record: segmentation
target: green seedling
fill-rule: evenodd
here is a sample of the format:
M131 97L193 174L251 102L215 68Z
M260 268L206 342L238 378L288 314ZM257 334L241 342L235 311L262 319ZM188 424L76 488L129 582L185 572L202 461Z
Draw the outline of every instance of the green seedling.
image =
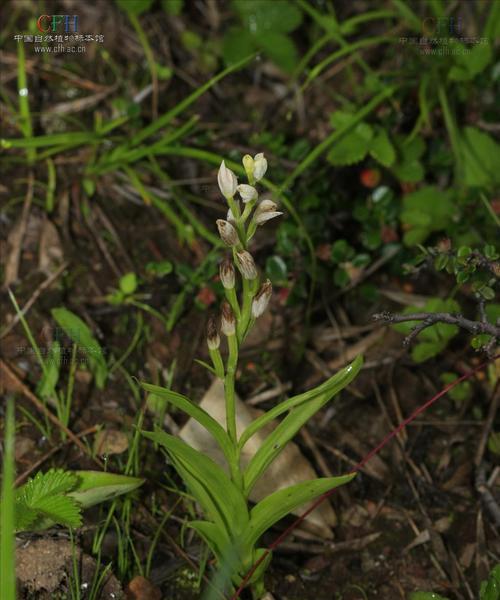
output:
M224 454L227 469L223 469L212 460L176 437L158 429L152 432L144 431L144 435L165 449L175 468L202 509L204 519L191 522L189 526L197 531L210 548L221 571L225 573L233 586L239 586L252 565L266 552L258 543L267 530L292 511L328 491L352 480L356 473L306 481L270 494L251 509L248 497L253 487L304 424L331 399L354 380L362 365L361 356L318 387L284 401L257 418L239 436L236 427L235 383L240 348L255 322L265 311L272 294L272 283L268 280L261 282L255 262L249 251L249 243L259 227L282 214L275 203L268 199L259 200L255 184L266 174L267 162L262 153L253 157L246 155L242 160L249 184L239 184L235 175L222 161L218 176L219 187L228 204L229 211L226 219L217 221L220 237L231 253L220 265L220 278L224 288L225 300L222 305L220 328L227 341L227 353L223 358L218 324L212 319L208 324L207 343L212 365L204 365L224 382L226 422L224 427L190 399L169 389L145 383L142 387L156 398L160 397L199 422L214 438ZM282 415L281 421L267 437L244 469L240 462L242 451L251 436ZM264 592L264 574L270 562L269 554L248 580L255 599L260 598Z
M39 531L57 524L69 527L79 527L82 521L81 516L82 510L129 492L142 485L143 479L103 472L87 471L67 471L60 469L51 469L45 473L38 472L35 477L16 490L14 505L16 531Z

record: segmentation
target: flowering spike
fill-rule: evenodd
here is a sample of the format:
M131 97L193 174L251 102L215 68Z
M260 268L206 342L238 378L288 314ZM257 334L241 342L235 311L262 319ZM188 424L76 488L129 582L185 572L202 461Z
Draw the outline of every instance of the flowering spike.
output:
M256 279L257 275L257 271L254 260L250 253L246 251L236 252L236 256L238 267L244 279L251 280Z
M259 181L265 174L267 170L267 161L265 158L263 153L255 154L254 161L254 167L253 174L256 181Z
M225 162L222 160L218 173L218 184L221 191L225 198L232 198L235 194L238 183L235 175L230 169L225 166Z
M216 222L219 232L221 239L229 246L234 246L239 243L239 239L236 230L230 222L220 219L219 218Z
M244 203L250 202L251 201L257 199L258 195L257 190L253 186L245 184L240 184L237 188Z
M222 284L225 289L233 289L235 285L235 271L234 267L232 263L229 259L225 259L221 264L219 269L219 273Z
M259 317L264 313L266 309L272 294L272 284L268 278L262 285L252 302L252 306L251 309L252 313L252 317L255 319Z
M212 317L210 317L207 324L207 345L210 350L217 350L220 345L220 339L217 327L216 320Z
M222 305L221 329L225 336L230 336L235 335L236 331L236 320L233 312L228 302L224 301Z

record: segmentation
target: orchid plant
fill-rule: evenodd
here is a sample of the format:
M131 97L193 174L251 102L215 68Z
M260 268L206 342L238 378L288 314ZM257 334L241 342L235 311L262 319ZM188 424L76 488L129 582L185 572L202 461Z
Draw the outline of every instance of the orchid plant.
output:
M250 507L249 496L252 488L303 425L332 398L355 378L363 363L360 357L316 388L287 399L258 417L238 437L236 422L235 382L240 348L255 322L266 310L272 294L272 286L269 280L261 282L256 264L249 250L250 242L259 227L282 214L273 200L261 199L255 186L265 175L268 162L262 153L253 157L246 155L242 160L248 183L239 184L234 173L222 162L218 174L219 187L228 205L227 218L216 221L220 236L227 247L229 256L220 264L220 277L226 296L221 308L220 327L215 319L208 320L207 343L212 365L205 364L210 371L224 382L225 402L225 428L195 403L185 396L165 388L143 383L143 389L155 396L160 396L201 424L214 438L223 452L227 465L226 469L175 436L162 431L144 432L145 436L162 446L189 490L201 507L203 519L189 523L210 547L219 566L230 572L230 586L240 587L243 581L250 586L255 600L264 595L264 575L272 555L258 544L265 531L294 510L332 489L350 481L356 474L310 480L276 491ZM264 427L283 416L244 468L239 460L248 440ZM227 341L227 352L221 353L220 330ZM246 578L253 564L261 561L250 577Z

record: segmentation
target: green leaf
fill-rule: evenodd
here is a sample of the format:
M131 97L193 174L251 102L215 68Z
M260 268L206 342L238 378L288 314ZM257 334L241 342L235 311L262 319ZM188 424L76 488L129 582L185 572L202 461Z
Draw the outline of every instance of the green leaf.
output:
M371 142L369 152L379 163L386 167L390 167L395 162L396 156L395 150L385 130L380 130Z
M417 343L412 350L411 355L413 359L416 363L420 363L425 361L437 355L446 347L446 343L441 341L437 342L431 342L425 341Z
M493 432L489 435L487 444L489 451L493 453L493 454L500 455L500 432Z
M182 11L184 0L162 0L162 8L168 13L172 15L178 16Z
M253 37L247 30L237 27L231 27L224 35L222 46L222 52L226 65L230 66L237 63L254 52L255 48L255 45Z
M295 30L299 26L302 21L302 13L299 9L296 4L286 0L282 0L278 2L275 0L235 0L232 4L239 14L246 28L254 35L259 35L272 32L285 33L289 33Z
M84 509L95 505L99 503L111 500L119 496L130 492L142 485L145 479L106 472L92 471L75 471L71 473L76 476L76 485L67 495L77 501Z
M77 479L73 473L59 469L52 469L45 473L40 472L17 490L15 507L16 513L16 531L28 529L33 530L45 527L49 524L55 523L77 528L81 523L80 507L75 499L67 497L65 494L75 487Z
M107 377L108 371L105 359L101 348L88 327L80 318L70 311L64 308L56 308L51 310L52 316L69 337L87 354L90 368L95 378L97 387L103 389Z
M295 509L313 500L319 496L333 489L349 482L355 477L356 473L352 473L344 476L317 479L303 482L277 491L260 501L250 512L250 523L244 537L244 544L254 545L264 532Z
M352 363L339 371L322 384L317 387L298 395L283 401L279 404L265 413L256 418L243 432L240 437L238 445L241 450L247 442L256 432L279 416L312 400L323 394L328 395L330 399L348 385L356 376L361 368L363 361L362 356L358 356Z
M207 521L192 521L187 524L187 526L195 530L202 538L209 547L219 562L223 565L225 556L227 556L227 552L230 547L231 543L225 532L214 523Z
M363 360L359 355L351 364L336 374L337 379L331 378L326 386L308 392L307 401L294 405L292 401L297 402L297 398L286 401L260 417L249 426L241 437L248 439L258 429L271 420L276 414L280 414L292 406L294 407L265 440L250 461L244 473L244 482L245 494L249 493L255 483L268 467L283 450L286 445L309 419L319 410L337 393L353 380L361 368ZM244 442L240 441L240 446L243 447Z
M453 55L455 63L450 70L448 76L451 81L465 81L470 80L483 71L491 61L492 57L492 52L490 44L477 44L466 52L460 52Z
M175 406L197 421L212 435L219 445L225 456L227 461L231 462L234 454L231 442L227 433L223 427L210 415L203 409L194 403L188 398L180 394L166 388L146 383L141 383L141 386L152 395L161 397Z
M120 278L119 283L120 290L123 294L128 295L132 294L136 291L138 283L136 274L133 272L129 272Z
M456 213L456 205L453 198L453 192L441 190L434 186L426 186L416 191L406 195L403 199L403 209L400 215L401 221L407 225L411 225L416 228L416 232L411 229L405 233L404 241L406 245L413 245L417 243L421 243L434 231L438 231L446 228L453 219Z
M149 432L143 431L144 436L161 445L166 449L180 475L207 515L216 525L224 529L230 538L233 533L244 529L248 521L248 514L246 502L242 494L221 468L213 461L176 437L161 431Z
M258 44L273 61L277 65L287 73L291 73L297 65L298 59L297 50L294 43L290 37L278 32L269 32L255 36Z
M482 581L480 589L480 600L498 600L500 597L500 564L497 564L490 572L489 576L487 581Z
M37 387L37 391L41 398L47 400L51 398L55 401L57 397L56 390L56 386L59 379L59 369L61 362L61 348L59 342L56 340L51 344L49 353L45 363L46 368Z
M363 129L359 132L360 123L354 130L348 133L335 143L329 152L327 158L333 165L338 166L352 165L363 160L367 153L369 148L369 141L363 133Z
M267 258L266 263L266 274L274 285L282 286L288 284L288 271L287 266L285 262L279 255L274 255Z
M151 5L153 4L153 0L116 0L119 7L126 12L138 16L144 12L150 9Z
M460 147L464 163L464 181L468 186L475 187L489 186L500 182L500 145L495 142L488 134L473 127L465 127L461 138Z

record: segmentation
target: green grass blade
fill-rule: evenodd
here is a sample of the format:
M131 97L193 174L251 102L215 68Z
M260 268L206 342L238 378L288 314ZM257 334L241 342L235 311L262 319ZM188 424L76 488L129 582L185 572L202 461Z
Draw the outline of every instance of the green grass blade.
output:
M227 76L243 67L255 56L253 54L236 63L223 70L197 89L191 94L166 113L160 117L133 137L131 141L131 146L137 145L171 122L173 118L182 112L192 104L209 89L219 81Z
M15 562L14 512L14 473L15 469L14 458L14 446L15 428L14 405L12 398L8 396L5 423L5 431L3 447L3 470L0 515L0 586L3 600L16 600Z

